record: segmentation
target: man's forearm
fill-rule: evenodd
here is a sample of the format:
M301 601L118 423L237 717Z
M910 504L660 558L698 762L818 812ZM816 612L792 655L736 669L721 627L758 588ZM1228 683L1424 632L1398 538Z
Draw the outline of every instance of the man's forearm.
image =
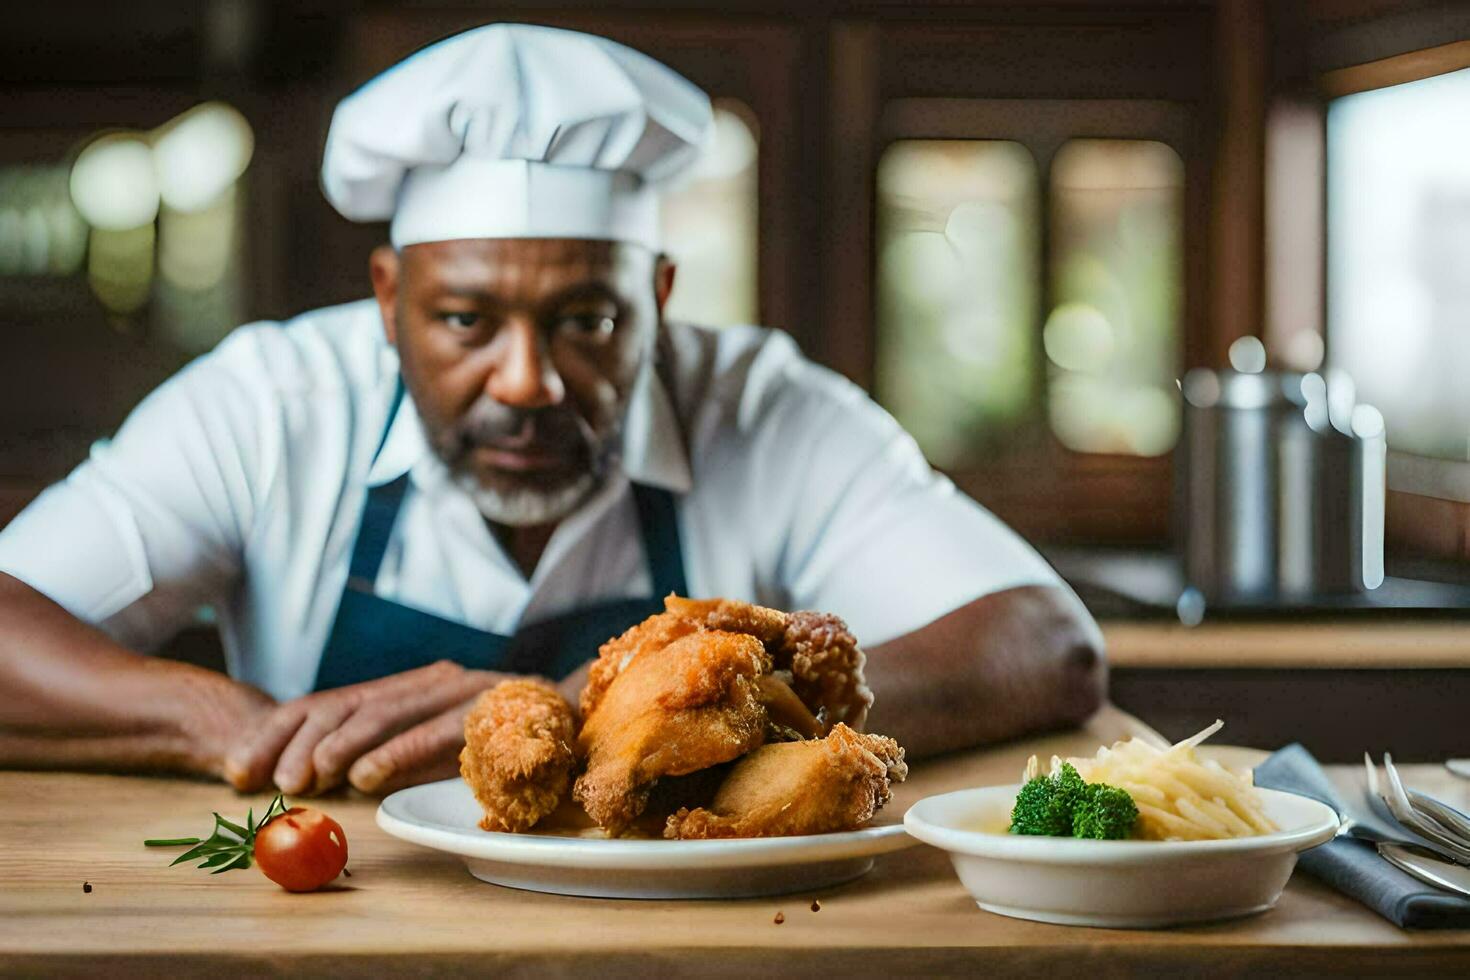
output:
M1082 606L1067 591L1027 586L983 597L918 630L868 650L867 678L877 698L866 728L897 738L915 758L1079 723L1101 705L1107 689L1100 631Z
M117 769L149 768L220 774L229 739L243 719L271 703L266 695L209 670L132 653L15 578L0 573L0 766Z

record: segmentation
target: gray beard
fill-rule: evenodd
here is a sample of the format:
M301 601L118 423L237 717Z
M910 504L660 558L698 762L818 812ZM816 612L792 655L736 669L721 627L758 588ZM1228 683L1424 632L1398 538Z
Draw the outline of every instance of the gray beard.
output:
M504 491L485 488L470 474L454 473L454 481L459 488L469 495L484 518L495 523L512 527L532 526L555 523L572 513L603 483L593 472L586 472L562 487L551 490L537 490L526 488Z
M483 517L491 522L510 527L525 527L558 522L573 512L607 482L609 475L621 466L623 427L628 407L625 402L618 411L616 421L599 441L588 469L564 485L549 490L526 488L501 490L484 487L472 474L463 472L447 462L448 451L424 429L425 439L434 450L433 459L454 485L467 494Z

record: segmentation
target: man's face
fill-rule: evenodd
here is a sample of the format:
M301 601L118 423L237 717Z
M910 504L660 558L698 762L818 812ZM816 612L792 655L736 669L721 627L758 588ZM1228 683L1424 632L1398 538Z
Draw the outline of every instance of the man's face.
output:
M399 352L403 377L433 449L490 520L514 526L553 523L574 509L603 479L636 376L652 349L662 302L672 281L672 269L644 248L619 243L552 239L472 239L409 245L396 255L385 247L372 255L373 280L389 337Z

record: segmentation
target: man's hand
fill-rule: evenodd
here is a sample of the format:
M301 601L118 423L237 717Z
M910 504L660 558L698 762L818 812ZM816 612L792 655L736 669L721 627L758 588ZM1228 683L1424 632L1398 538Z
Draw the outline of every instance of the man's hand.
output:
M250 738L227 757L224 777L240 790L257 790L272 780L282 792L294 795L322 793L341 784L345 778L363 792L378 793L457 773L457 753L463 742L462 719L476 695L510 675L467 669L447 660L425 667L350 686L311 694L267 709L251 727Z
M357 759L348 770L348 781L364 793L385 794L410 785L454 776L459 773L458 756L464 742L463 730L464 718L476 698L472 697L446 711L405 731ZM575 709L590 666L590 661L555 685ZM495 675L497 681L507 675Z
M0 767L89 769L111 771L163 771L225 776L225 761L241 731L275 704L265 693L204 668L131 652L19 579L0 572Z

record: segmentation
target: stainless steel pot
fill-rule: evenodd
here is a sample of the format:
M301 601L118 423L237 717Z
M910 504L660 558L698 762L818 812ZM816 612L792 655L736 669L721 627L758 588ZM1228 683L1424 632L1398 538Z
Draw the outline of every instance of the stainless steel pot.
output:
M1176 521L1187 580L1210 604L1281 604L1376 588L1384 578L1382 553L1385 446L1382 416L1369 406L1355 404L1352 382L1342 374L1196 370L1183 378L1184 433L1176 453Z

